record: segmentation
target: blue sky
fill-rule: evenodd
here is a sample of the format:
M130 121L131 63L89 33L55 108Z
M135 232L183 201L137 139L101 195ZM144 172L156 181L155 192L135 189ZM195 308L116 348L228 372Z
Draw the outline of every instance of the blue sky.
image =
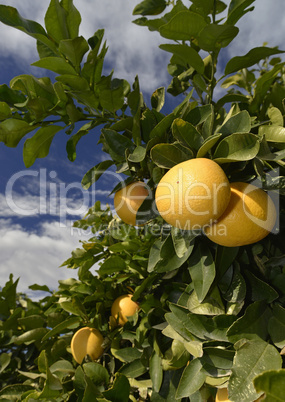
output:
M66 136L64 132L58 134L51 148L49 157L38 161L29 169L25 168L22 159L23 141L14 149L7 148L0 144L0 238L0 288L12 272L16 278L20 277L19 290L27 291L29 285L36 283L56 289L58 280L76 276L76 272L58 266L70 256L70 252L80 245L78 240L86 238L85 234L72 231L72 222L76 217L83 216L85 210L94 200L94 189L97 198L106 204L110 177L104 175L90 194L85 192L80 188L80 182L84 173L105 157L97 143L99 136L99 130L94 134L84 137L78 147L77 158L74 164L68 161L65 151ZM157 33L151 33L145 28L133 24L132 10L138 1L130 0L73 0L82 15L81 34L88 39L98 28L105 28L105 35L109 48L106 59L106 72L115 71L114 77L127 79L132 85L135 75L139 76L141 88L148 104L151 93L160 86L168 86L170 79L165 69L170 55L157 48L159 44L164 42ZM252 47L261 46L264 42L284 50L285 25L284 0L256 0L255 11L246 15L239 23L240 32L229 48L223 53L224 63L229 57L246 54ZM45 72L29 65L38 59L34 40L21 32L0 24L0 58L1 84L8 83L16 75L31 73L37 76L44 76ZM50 0L0 0L0 4L4 4L16 7L25 18L36 20L42 24ZM175 107L175 99L168 97L165 112ZM64 214L66 198L67 207L73 216ZM112 205L112 197L108 200ZM61 225L64 220L66 226Z

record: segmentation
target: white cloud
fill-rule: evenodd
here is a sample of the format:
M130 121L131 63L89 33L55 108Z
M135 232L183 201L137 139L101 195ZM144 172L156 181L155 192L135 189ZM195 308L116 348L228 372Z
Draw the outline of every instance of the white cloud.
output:
M18 291L31 293L27 288L33 284L46 285L52 289L56 288L58 280L66 279L72 277L77 278L77 272L66 268L58 268L64 261L69 258L72 250L80 246L79 241L90 237L90 234L86 236L76 230L72 231L71 227L60 227L57 222L42 222L39 226L39 234L31 232L27 232L20 224L14 224L11 220L3 219L0 222L0 252L1 256L0 267L0 287L4 286L11 272L15 279L20 277Z

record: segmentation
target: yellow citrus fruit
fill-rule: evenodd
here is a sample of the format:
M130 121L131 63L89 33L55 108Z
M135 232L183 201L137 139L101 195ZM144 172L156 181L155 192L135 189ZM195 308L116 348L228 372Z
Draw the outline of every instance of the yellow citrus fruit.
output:
M231 402L231 401L228 397L228 392L227 388L219 388L216 394L216 397L215 402ZM264 395L261 395L255 402L263 401L262 400Z
M136 215L138 210L145 199L149 194L149 192L144 182L137 181L126 186L116 192L114 198L114 207L117 213L121 220L128 224L135 226L136 224Z
M133 301L132 300L132 294L128 294L118 297L113 303L111 309L111 314L118 324L122 326L128 321L127 317L134 315L139 308L139 304Z
M259 241L268 235L275 225L276 217L276 210L273 201L265 191L251 184L239 182L231 183L231 196L230 201L225 211L217 221L211 225L205 228L205 233L209 239L220 245L230 247L241 246L251 244Z
M88 354L92 360L96 360L102 355L104 350L102 346L103 341L103 337L101 333L97 329L88 327L83 327L74 334L71 341L71 351L74 358L77 363L81 364L84 358Z
M191 230L200 229L205 225L216 219L223 213L226 208L230 198L230 186L227 178L222 168L215 162L206 158L195 158L178 164L173 167L163 176L158 185L156 191L155 198L158 211L165 221L171 225L186 230Z

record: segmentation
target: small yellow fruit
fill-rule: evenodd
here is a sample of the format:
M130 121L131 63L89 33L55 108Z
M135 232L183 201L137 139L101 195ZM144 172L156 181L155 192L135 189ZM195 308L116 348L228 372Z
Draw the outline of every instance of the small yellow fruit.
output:
M217 244L230 247L241 246L251 244L259 241L268 235L275 225L276 217L276 210L272 200L265 191L251 184L239 182L231 183L231 196L230 201L225 211L217 221L211 225L205 228L205 233L207 237Z
M149 194L149 192L144 182L137 181L126 186L115 193L114 200L114 207L117 213L121 220L128 224L135 226L136 224L136 215L138 210L143 202Z
M217 390L215 402L231 402L231 401L228 397L228 392L227 388L220 388ZM258 402L263 400L264 395L261 395L258 399L253 402Z
M126 294L128 295L123 295L117 298L113 303L111 309L111 314L112 316L120 326L122 326L128 321L127 317L134 315L139 308L139 304L131 300L133 295L131 294Z
M103 341L103 337L101 333L97 329L88 327L83 327L74 334L71 341L71 351L74 358L77 363L81 364L84 358L88 354L92 360L96 360L102 355L104 350L102 346Z
M165 221L171 225L186 230L202 229L203 226L210 223L221 215L225 210L228 204L230 197L230 186L227 178L222 168L215 162L207 158L195 158L178 164L171 168L161 179L157 187L155 197L158 211Z

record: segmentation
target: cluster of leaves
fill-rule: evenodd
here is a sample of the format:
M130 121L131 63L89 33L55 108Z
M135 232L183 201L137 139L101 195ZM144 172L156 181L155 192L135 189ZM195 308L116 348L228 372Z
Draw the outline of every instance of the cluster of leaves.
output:
M254 0L232 0L226 17L216 20L217 15L226 10L226 4L217 0L192 0L190 7L180 1L146 0L135 7L134 14L142 15L135 23L157 31L165 38L174 42L161 45L162 49L172 54L168 69L173 79L167 91L174 95L187 91L184 100L169 114L161 113L165 100L165 88L158 88L151 96L151 108L146 106L137 77L132 87L125 81L102 75L104 58L107 50L102 29L87 41L77 34L81 18L71 0L51 0L45 19L45 29L35 22L23 19L14 8L0 5L0 20L36 38L40 60L33 64L59 74L54 85L49 78L37 78L25 75L13 79L10 86L0 86L0 139L8 146L16 146L27 133L37 130L24 144L24 162L30 167L36 158L47 156L54 135L64 127L68 135L79 127L66 143L70 161L76 158L76 143L100 124L102 148L111 158L93 167L83 178L82 185L86 190L112 166L127 177L113 191L135 180L145 180L153 190L166 171L178 163L196 157L208 157L222 165L230 181L258 181L263 188L279 195L279 233L270 235L258 244L237 248L217 247L201 234L168 227L156 213L153 199L148 199L141 206L146 226L135 228L123 224L96 203L85 217L74 225L81 229L92 229L94 236L74 252L64 265L78 271L78 280L60 281L58 290L37 303L17 293L12 277L0 293L1 312L0 331L2 399L36 400L125 401L131 400L172 401L213 401L217 387L227 387L232 401L252 401L266 391L268 401L284 396L285 301L284 238L284 158L285 152L284 103L284 63L275 55L284 53L276 48L259 47L229 60L219 80L229 93L216 101L214 94L218 57L222 48L227 46L238 33L236 22L249 11ZM78 367L69 353L70 340L76 329L86 325L97 327L105 337L105 352L99 362L86 361ZM109 318L112 301L118 296L130 292L140 304L140 311L122 328L110 328ZM201 57L201 52L208 52L206 59ZM160 18L147 17L163 13ZM96 275L89 270L97 267ZM81 62L88 51L86 62Z

